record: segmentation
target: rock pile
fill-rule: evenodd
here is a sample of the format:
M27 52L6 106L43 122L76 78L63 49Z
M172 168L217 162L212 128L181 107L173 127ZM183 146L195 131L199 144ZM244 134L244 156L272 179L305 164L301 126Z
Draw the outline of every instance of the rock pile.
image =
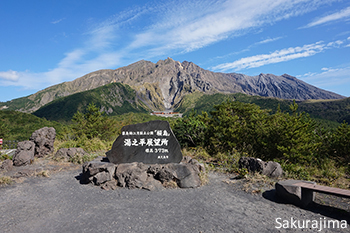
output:
M22 141L17 144L17 149L14 156L13 157L12 161L14 166L21 166L30 164L34 161L35 143L31 141Z
M108 158L104 157L99 157L94 160L83 164L83 170L81 176L81 183L91 183L105 189L115 189L118 187L125 187L131 189L136 188L150 190L160 190L169 185L175 185L181 188L193 188L198 187L202 184L199 176L201 171L204 171L204 165L199 163L198 161L185 156L181 163L157 164L146 164L139 162L116 164L109 162Z
M0 167L0 171L1 169L7 171L11 171L13 167L13 161L9 159L5 159L7 160L3 161Z
M49 154L53 152L54 148L54 143L56 135L56 130L52 127L45 127L40 129L33 132L29 140L30 141L22 141L17 144L17 149L13 157L12 161L14 166L22 166L30 164L34 161L34 157L42 157Z
M87 154L84 150L85 149L79 148L62 148L58 150L54 156L55 158L62 159L66 161L67 161L77 155L82 156L83 156Z
M32 163L35 157L42 157L49 154L53 153L54 149L54 143L56 135L56 130L52 127L45 127L40 129L33 132L29 140L20 142L17 145L17 149L14 154L12 160L7 159L1 164L0 169L11 170L13 166L24 166Z
M239 161L239 168L245 168L250 172L258 172L269 177L281 177L283 174L283 170L280 164L276 162L271 161L265 162L258 158L248 157L241 157Z

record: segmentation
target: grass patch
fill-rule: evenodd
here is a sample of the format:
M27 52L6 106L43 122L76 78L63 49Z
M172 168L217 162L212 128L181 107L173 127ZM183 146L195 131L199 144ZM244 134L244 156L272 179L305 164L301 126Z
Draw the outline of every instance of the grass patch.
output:
M284 163L280 163L285 173L285 177L291 179L302 180L306 180L313 181L321 185L329 186L346 189L350 188L350 178L347 172L348 167L344 166L338 166L334 160L326 159L324 163L318 166L311 164L307 166L305 165L292 164Z
M58 150L62 148L76 148L78 147L83 149L87 152L105 151L110 150L114 141L105 141L98 138L94 138L90 139L84 137L73 140L69 140L65 141L57 140L55 142L55 148Z
M8 160L6 159L12 160L12 156L8 156L10 155L0 153L0 161L1 161Z
M162 185L164 186L162 187L174 189L178 187L177 183L175 182L177 181L172 180L170 181L165 181Z
M199 176L201 183L202 186L208 184L209 182L208 174L208 170L206 169L205 171L201 171L199 174Z
M208 153L207 153L205 149L201 147L196 147L198 148L183 148L182 152L184 156L189 156L195 159L204 164L206 164L206 168L213 171L218 171L226 173L239 173L242 171L239 168L238 162L240 158L244 156L249 156L245 153L241 153L237 151L233 151L232 153L226 152L228 153L222 153L220 152L212 156Z
M224 173L235 174L237 179L245 179L244 189L248 192L255 193L259 193L269 188L273 188L274 183L279 180L256 173L249 173L247 169L240 169L238 163L239 159L242 157L249 157L248 153L242 153L235 151L231 153L218 153L214 155L209 155L206 150L200 147L195 148L184 148L182 152L184 156L189 156L206 165L207 170ZM323 164L319 165L313 164L307 165L293 164L288 162L278 161L281 165L285 175L280 179L289 179L315 181L317 184L345 189L350 189L350 177L347 166L339 166L333 159L327 159ZM201 178L202 184L206 184L208 181L207 173L203 173Z
M83 163L91 161L93 160L99 156L98 154L89 154L85 155L76 155L69 159L69 162L71 162L75 164L85 164Z
M0 186L3 186L12 184L14 182L10 177L6 176L1 176L0 179Z
M47 170L44 170L36 174L36 176L49 177L50 177L49 173L51 173Z
M243 186L243 190L250 193L257 193L255 194L263 193L264 191L273 189L275 182L277 181L259 173L249 173L244 176L244 180L245 182Z
M64 141L56 140L55 143L55 154L59 149L64 148L81 148L90 154L82 155L77 154L67 161L76 164L82 164L86 162L91 161L98 157L99 156L105 156L105 151L109 150L112 146L113 142L111 141L107 142L99 139L100 138L95 138L91 139L83 138L85 139L72 140ZM64 158L59 158L53 157L52 159L57 162L65 161L64 160Z

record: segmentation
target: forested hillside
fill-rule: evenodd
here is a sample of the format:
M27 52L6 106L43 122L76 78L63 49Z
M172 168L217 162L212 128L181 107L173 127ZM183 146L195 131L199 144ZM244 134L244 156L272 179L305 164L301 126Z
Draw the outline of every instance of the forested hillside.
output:
M60 121L70 121L76 112L85 110L87 106L91 103L95 104L101 112L103 111L110 116L119 115L130 112L141 113L147 112L146 106L136 98L136 93L130 86L119 83L113 83L91 90L74 94L66 97L63 97L49 103L33 113L35 115L39 117L43 117L49 120Z
M202 111L207 112L214 111L214 106L219 104L226 100L238 101L245 103L253 103L259 106L260 108L270 110L270 113L274 113L279 109L282 111L291 113L289 106L294 101L274 98L269 98L258 96L251 96L240 93L230 94L223 94L219 93L211 95L208 95L197 92L197 93L190 94L184 97L182 101L176 106L175 111L181 112L188 116L192 111L196 111L199 115ZM350 124L350 98L346 98L339 100L330 100L308 101L297 101L298 105L298 112L304 112L308 114L326 127L334 128L344 121Z

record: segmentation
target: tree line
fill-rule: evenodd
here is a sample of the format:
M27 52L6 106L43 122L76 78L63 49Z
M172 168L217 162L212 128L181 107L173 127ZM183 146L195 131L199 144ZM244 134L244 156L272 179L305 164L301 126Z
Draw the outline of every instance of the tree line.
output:
M287 112L282 112L279 108L273 115L270 110L261 109L256 104L244 103L228 100L214 107L215 110L209 113L205 112L197 115L193 112L189 116L176 120L173 124L173 129L179 141L183 147L203 147L211 156L220 153L225 153L232 154L237 152L260 158L266 161L271 160L279 162L291 173L298 173L305 172L305 168L312 166L322 170L331 163L341 167L346 167L350 173L350 126L344 122L335 130L329 130L322 127L307 114L297 112L298 106L294 101L290 106L291 113Z
M171 119L152 116L148 114L138 114L132 113L111 117L100 111L96 105L90 103L84 112L77 111L74 115L70 124L62 125L54 122L50 122L43 119L40 124L55 126L57 133L56 138L62 142L60 147L81 147L88 151L103 150L109 150L113 142L120 133L122 126L157 119L168 120L175 135L183 148L190 148L205 151L207 155L214 158L219 154L231 159L237 158L237 154L261 158L266 161L271 160L279 162L287 172L299 178L307 179L314 169L321 171L324 177L336 177L339 171L343 169L350 174L350 126L344 122L335 130L324 128L307 114L298 112L298 105L294 102L289 106L290 111L282 111L278 108L274 111L262 109L256 104L227 100L215 106L213 111L198 114L194 112L182 118ZM13 132L21 133L7 127L12 124L8 119L0 122L0 136L5 137ZM11 112L13 119L23 121L27 121L15 112ZM25 137L29 138L30 134L40 127L36 126L37 128L28 130ZM33 123L27 126L33 127ZM20 130L27 128L22 126ZM30 117L31 121L35 120Z

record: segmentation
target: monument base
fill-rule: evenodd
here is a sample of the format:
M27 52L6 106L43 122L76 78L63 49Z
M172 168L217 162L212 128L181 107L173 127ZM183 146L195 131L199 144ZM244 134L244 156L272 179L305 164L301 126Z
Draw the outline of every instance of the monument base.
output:
M134 188L150 190L151 191L156 190L160 190L166 187L172 187L176 186L180 188L195 188L200 186L201 182L199 174L205 170L203 164L201 164L196 160L185 156L181 163L157 164L146 164L138 162L117 164L110 163L107 157L100 156L94 160L83 164L83 169L81 177L81 183L91 183L105 189L115 189L118 187Z

